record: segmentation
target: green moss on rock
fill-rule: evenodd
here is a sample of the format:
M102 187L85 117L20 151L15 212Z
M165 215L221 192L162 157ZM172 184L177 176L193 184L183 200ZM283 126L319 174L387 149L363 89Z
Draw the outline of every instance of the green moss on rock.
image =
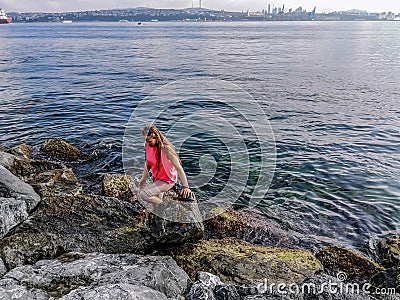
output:
M7 150L6 152L14 155L20 157L26 158L30 158L30 157L32 150L31 146L30 146L26 144L22 144L22 145L17 146Z
M246 285L253 285L266 279L270 282L281 283L292 283L300 281L322 269L322 265L311 253L301 250L256 246L234 238L227 238L220 240L213 239L201 241L195 245L186 247L175 251L172 255L180 266L188 273L190 277L194 280L198 271L204 271L212 273L219 276L223 282L231 284Z
M381 242L379 245L380 254L383 266L388 268L398 266L400 267L400 239L398 238L391 238L384 242Z
M128 175L118 174L106 174L103 179L102 184L103 193L105 196L112 197L120 199L124 197L124 195L128 193L130 191L130 187L132 186L134 182L132 177Z
M61 139L50 139L41 145L41 151L50 155L56 158L69 160L72 161L79 159L81 156L81 152L75 147L66 142L65 140Z
M212 209L207 216L208 220L204 223L208 231L212 232L212 236L218 236L236 232L244 228L246 223L244 219L240 216L233 210L229 208L228 209L222 208L217 207L217 208Z
M329 247L324 248L319 251L316 256L322 263L327 272L335 276L339 272L345 272L348 279L369 280L373 276L384 270L384 268L380 266L376 263L361 255L355 252L345 248L338 246L334 245Z

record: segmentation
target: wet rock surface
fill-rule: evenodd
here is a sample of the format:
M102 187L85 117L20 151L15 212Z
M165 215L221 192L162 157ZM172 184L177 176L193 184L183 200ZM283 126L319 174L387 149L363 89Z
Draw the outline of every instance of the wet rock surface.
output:
M335 276L340 272L344 272L347 278L359 280L363 281L367 281L373 276L384 270L383 267L363 256L358 253L342 247L334 245L334 246L327 247L320 250L315 256L322 262L326 271L333 276Z
M75 161L79 159L82 155L81 151L64 140L62 139L50 139L41 145L41 146L40 150L45 153L55 158L63 160L71 161Z

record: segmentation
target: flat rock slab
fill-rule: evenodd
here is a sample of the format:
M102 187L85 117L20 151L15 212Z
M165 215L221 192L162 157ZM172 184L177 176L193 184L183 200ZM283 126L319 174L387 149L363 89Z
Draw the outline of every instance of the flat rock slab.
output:
M254 285L265 280L275 283L295 283L313 275L317 272L322 270L322 264L309 252L300 250L258 246L254 246L245 242L232 238L227 238L220 240L204 240L193 246L190 246L174 251L173 256L181 267L185 270L193 280L198 271L205 271L219 276L224 283L238 285Z

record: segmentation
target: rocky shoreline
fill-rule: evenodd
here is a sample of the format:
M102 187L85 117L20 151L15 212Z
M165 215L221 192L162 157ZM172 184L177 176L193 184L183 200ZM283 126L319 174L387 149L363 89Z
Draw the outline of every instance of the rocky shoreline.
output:
M204 222L199 221L192 207L182 202L181 208L193 222L181 223L169 221L152 214L144 214L135 194L131 192L132 178L123 174L105 174L101 179L101 187L95 192L87 191L69 166L91 156L61 139L51 139L38 146L21 145L10 149L0 148L0 276L0 299L209 299L400 299L400 237L379 241L376 246L375 261L370 260L362 254L336 245L325 245L319 248L299 233L283 229L275 222L250 209L232 210L215 209L214 217ZM356 283L360 288L359 292L338 292L337 287ZM317 291L304 291L303 286L315 286ZM169 197L176 197L172 192ZM362 290L367 285L369 290Z

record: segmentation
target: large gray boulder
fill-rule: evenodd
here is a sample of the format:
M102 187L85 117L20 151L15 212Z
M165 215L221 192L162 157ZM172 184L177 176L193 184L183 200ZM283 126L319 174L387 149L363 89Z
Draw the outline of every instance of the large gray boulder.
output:
M158 243L167 246L181 245L189 242L195 242L201 240L204 236L204 226L202 222L197 203L193 202L185 203L173 200L168 200L156 206L153 212L149 215L147 220L145 223L146 226Z
M0 165L0 238L2 238L8 233L10 229L27 219L29 212L33 210L41 200L39 195L34 191L32 187L19 179L4 167Z
M165 299L169 298L182 299L190 283L189 277L175 262L170 256L142 256L131 254L112 254L92 253L88 254L78 253L67 253L54 260L45 260L39 261L33 265L27 265L16 268L7 273L0 282L0 300L8 293L7 289L11 279L16 287L21 290L25 289L29 292L38 291L46 291L49 296L66 300L82 299ZM110 295L106 298L100 295Z
M142 286L131 284L110 284L106 285L97 287L82 287L72 291L67 295L59 299L62 300L102 299L129 300L166 300L170 299L160 292L150 288Z
M0 165L0 197L7 198L12 198L24 201L29 211L35 208L40 201L40 196L36 193L32 187L24 182L14 175L4 167Z
M50 299L47 293L41 290L34 288L30 288L26 286L20 285L19 282L13 279L8 278L0 280L0 299L27 300L46 300Z
M134 205L128 202L101 196L77 196L63 196L45 198L39 208L35 210L24 223L12 230L7 237L0 241L0 256L3 260L8 270L26 264L32 264L41 259L50 259L63 253L72 251L83 252L124 253L128 252L142 254L152 253L156 242L139 218Z

